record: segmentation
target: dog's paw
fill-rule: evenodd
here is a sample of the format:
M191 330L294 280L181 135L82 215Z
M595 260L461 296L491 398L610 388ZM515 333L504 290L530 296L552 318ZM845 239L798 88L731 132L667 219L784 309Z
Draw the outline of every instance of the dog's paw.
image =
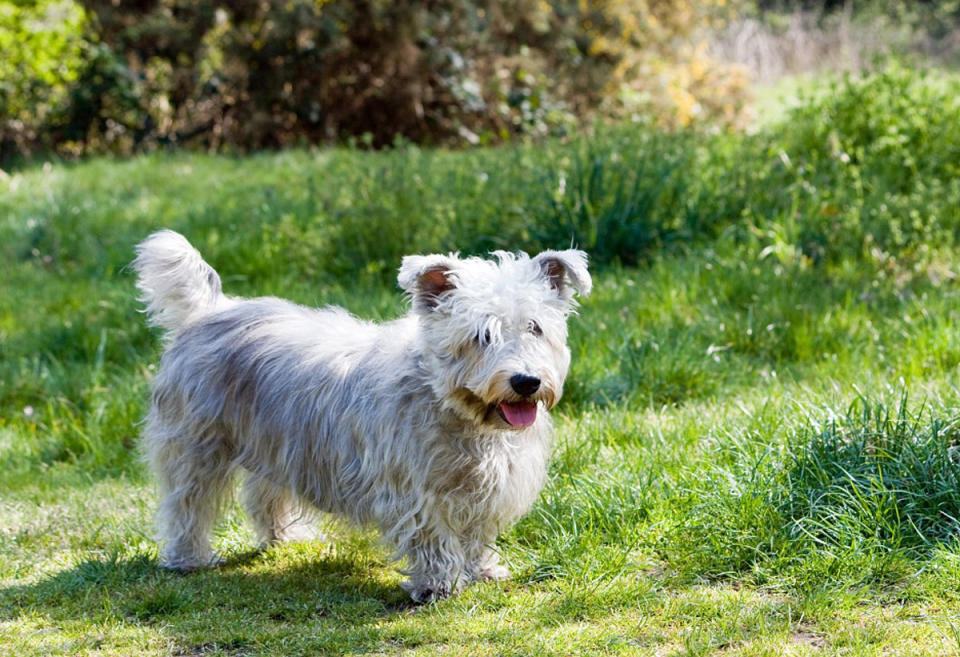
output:
M426 604L447 598L454 592L448 582L442 582L420 583L407 580L401 583L401 587L408 593L413 601L419 604Z
M307 522L300 522L298 521L287 525L280 529L270 538L260 543L262 547L284 543L293 542L302 542L320 540L326 540L327 537L325 533L317 527Z
M510 570L500 562L500 558L498 554L492 550L486 550L473 564L471 570L473 580L478 581L501 580L509 579L512 576Z
M507 567L499 563L492 564L488 564L477 570L477 579L482 581L497 580L505 580L511 578L511 572Z
M217 568L226 563L226 559L217 555L205 559L176 557L164 557L159 562L159 566L164 569L181 574L185 574L201 570Z

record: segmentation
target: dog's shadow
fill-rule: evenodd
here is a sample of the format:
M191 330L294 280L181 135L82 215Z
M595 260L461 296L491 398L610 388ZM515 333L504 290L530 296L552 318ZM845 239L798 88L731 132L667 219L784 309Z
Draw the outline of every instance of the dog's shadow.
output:
M182 574L160 569L153 554L139 554L131 557L88 559L39 581L0 589L0 621L17 621L25 616L40 617L56 625L78 623L93 626L120 623L154 626L176 644L191 647L198 634L211 638L218 645L242 645L259 632L269 632L271 624L284 623L327 626L334 633L381 621L386 617L415 612L416 607L399 586L391 564L374 562L371 576L371 559L359 553L296 559L278 567L258 568L267 553L253 550L232 555L217 569ZM224 622L228 617L242 622Z

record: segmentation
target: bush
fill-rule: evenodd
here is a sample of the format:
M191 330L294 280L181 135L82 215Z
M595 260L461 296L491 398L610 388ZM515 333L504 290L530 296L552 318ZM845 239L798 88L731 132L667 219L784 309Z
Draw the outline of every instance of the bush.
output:
M785 219L796 228L794 238L806 256L815 260L858 251L875 260L891 261L920 259L930 244L948 247L956 243L960 221L960 125L955 118L960 115L960 83L922 69L910 69L895 65L863 77L848 77L818 98L792 112L781 142L772 145L782 156L778 176L799 220Z
M696 32L721 16L719 0L564 0L497 3L474 0L392 2L385 0L280 1L168 0L146 3L118 3L107 0L78 0L87 13L71 0L37 0L0 26L10 40L54 7L70 13L74 21L36 31L44 40L30 44L30 58L57 61L69 50L72 59L62 79L42 81L42 92L56 95L61 112L35 119L40 134L25 129L17 137L18 151L51 147L70 154L101 150L125 151L165 144L237 149L280 147L357 137L362 144L390 146L398 135L420 143L490 143L522 135L562 134L579 121L616 116L674 128L705 120L731 126L741 119L745 95L744 76L709 59L703 45L688 45ZM15 88L8 94L20 108L36 104L31 90Z
M81 35L87 18L80 8L69 0L29 0L21 3L3 3L0 7L0 71L0 162L8 159L18 151L24 151L43 138L42 132L47 124L56 120L67 104L72 86L76 83L83 66L86 43Z

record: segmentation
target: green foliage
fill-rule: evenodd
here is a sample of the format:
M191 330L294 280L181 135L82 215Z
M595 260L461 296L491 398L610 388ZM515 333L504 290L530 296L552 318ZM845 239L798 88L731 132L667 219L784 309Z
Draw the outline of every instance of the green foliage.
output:
M0 5L0 69L0 161L9 158L13 149L26 147L37 136L35 132L62 110L83 66L86 43L82 36L87 17L82 9L70 0L30 0L23 2L5 2Z
M234 150L281 147L356 138L366 145L389 146L398 136L420 143L490 144L519 135L558 135L594 117L631 116L649 123L677 126L706 121L732 126L741 119L745 96L743 75L708 58L703 47L678 46L723 13L715 0L520 1L505 4L475 0L432 2L276 0L261 2L163 0L151 3L118 3L107 0L47 1L8 11L7 25L0 25L0 38L14 44L28 35L8 67L14 84L7 90L10 138L21 156L43 149L71 155L106 151L124 153L170 144ZM33 116L22 126L24 108L32 109L45 94L52 113ZM70 15L64 23L49 27L53 10Z
M65 87L76 79L77 72L80 67L82 42L79 35L85 20L84 12L71 2L59 0L33 0L28 2L4 3L0 9L0 46L5 54L0 65L0 80L3 80L0 110L7 116L23 119L28 112L49 111L48 105L62 99Z
M407 142L376 156L349 149L312 155L298 153L253 159L253 184L233 165L207 159L169 160L168 191L154 190L148 165L130 163L109 203L127 220L118 229L112 215L97 213L84 187L64 179L51 199L27 201L36 206L31 225L18 228L19 258L35 248L62 271L104 266L94 239L108 247L111 263L150 225L186 226L215 239L226 256L251 268L270 259L240 234L220 234L222 224L239 225L255 217L275 255L288 249L298 254L291 265L310 277L365 271L389 281L398 258L407 252L455 250L472 253L522 244L529 250L574 243L588 250L596 261L635 265L662 251L679 252L723 234L786 268L799 270L852 258L868 263L884 277L904 279L938 264L937 250L953 246L960 223L960 130L957 80L894 66L860 78L851 77L788 116L784 122L751 136L683 131L668 134L642 126L597 129L595 136L571 142L454 153L424 150ZM209 201L180 201L203 184L203 175L216 175L222 192ZM73 231L73 213L92 211L102 238ZM152 215L127 200L151 204Z
M554 241L566 233L600 257L634 264L652 249L708 238L731 225L741 240L756 241L764 254L788 264L836 262L854 255L901 274L914 263L928 261L931 249L954 245L960 225L960 100L960 82L926 70L891 65L875 73L846 79L792 112L784 122L752 136L648 135L621 131L562 159L554 175L563 193L552 199L545 216L557 226L547 233Z
M953 245L960 222L957 201L960 197L960 121L960 84L927 71L893 66L861 79L849 78L792 115L795 128L787 133L783 148L797 181L788 189L805 221L800 231L804 250L812 257L857 249L872 250L875 258L911 258L932 244Z

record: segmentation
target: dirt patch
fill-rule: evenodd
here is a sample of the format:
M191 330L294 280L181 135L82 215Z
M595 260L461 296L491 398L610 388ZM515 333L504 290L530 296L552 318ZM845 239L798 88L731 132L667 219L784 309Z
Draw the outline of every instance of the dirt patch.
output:
M800 629L790 634L790 642L794 644L806 645L816 649L822 649L827 645L827 641L823 636L807 630Z

